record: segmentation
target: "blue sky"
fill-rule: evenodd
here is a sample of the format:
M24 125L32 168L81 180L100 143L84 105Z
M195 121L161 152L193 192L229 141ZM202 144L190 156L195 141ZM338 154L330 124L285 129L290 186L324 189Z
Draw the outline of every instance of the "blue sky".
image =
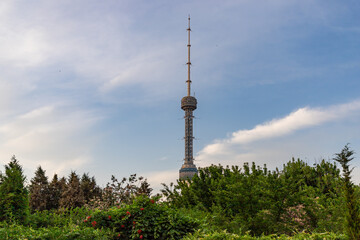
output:
M357 1L264 0L144 1L129 0L125 1L70 0L56 1L17 1L3 0L0 5L0 164L5 165L15 153L30 180L37 166L42 165L51 179L53 174L68 175L72 169L81 174L85 172L95 176L99 184L104 185L114 175L120 178L136 173L147 178L153 188L158 189L160 183L175 181L184 156L184 122L179 100L186 94L187 18L191 13L192 90L198 100L198 108L195 112L194 134L197 138L194 145L197 166L205 167L211 164L238 165L253 161L260 165L266 163L269 168L280 167L293 157L305 160L311 164L323 158L330 159L348 143L355 152L360 152L360 5ZM354 178L360 182L360 156L356 154Z

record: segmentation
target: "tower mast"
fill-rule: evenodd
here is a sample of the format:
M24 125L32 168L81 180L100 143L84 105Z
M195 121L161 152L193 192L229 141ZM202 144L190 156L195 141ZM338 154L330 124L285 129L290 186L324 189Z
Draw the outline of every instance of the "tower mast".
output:
M186 96L190 96L191 92L190 91L191 84L190 75L190 68L191 64L190 57L190 50L191 46L190 41L190 34L191 30L190 25L190 16L189 14L188 21L188 30L187 28L188 34L188 46L187 44L188 52L188 59L187 63L188 71L188 78L186 82L187 82L187 89L188 95Z
M191 179L198 171L196 167L193 162L194 158L193 157L193 112L197 107L197 101L195 97L191 96L191 91L190 87L191 83L190 76L190 68L191 64L190 57L190 46L191 48L190 39L190 34L191 30L190 25L190 16L188 17L189 25L187 30L188 32L188 42L187 46L188 50L188 59L187 63L188 69L188 78L186 82L187 84L187 96L183 97L181 101L181 108L186 112L184 117L185 121L185 156L183 165L179 171L179 175L180 179L187 179L187 178Z

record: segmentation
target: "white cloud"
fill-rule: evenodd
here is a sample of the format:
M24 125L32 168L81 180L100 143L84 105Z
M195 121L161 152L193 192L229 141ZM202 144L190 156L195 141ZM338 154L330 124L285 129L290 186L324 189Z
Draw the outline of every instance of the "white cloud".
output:
M64 106L60 105L51 105L40 107L7 119L6 122L0 125L0 146L1 150L0 157L5 165L13 154L17 156L26 169L33 171L36 166L41 165L51 173L57 173L74 168L78 168L91 161L90 152L93 146L93 139L86 138L86 132L91 131L91 127L100 119L96 114L82 110L69 110L69 107Z
M84 4L75 4L71 1L52 2L48 1L26 4L18 2L6 1L0 7L0 41L0 66L19 71L25 71L16 79L0 79L0 81L23 82L37 81L36 88L46 89L53 80L42 76L38 78L29 77L34 69L43 73L52 71L49 66L60 69L65 73L76 75L71 79L72 87L86 86L100 92L96 97L102 101L109 94L107 90L116 90L125 85L131 85L135 89L141 88L145 95L158 99L173 96L177 85L175 81L186 78L186 73L178 70L186 60L186 26L179 30L173 28L182 20L174 21L184 13L180 9L189 7L187 3L178 4L178 7L169 7L169 12L162 13L161 17L152 14L149 19L149 13L156 12L156 5L143 5L140 12L137 4L122 3L118 5L105 4L94 1ZM214 0L204 9L201 3L194 3L194 52L194 67L198 68L200 73L196 80L207 85L211 82L218 82L225 74L219 66L219 55L223 59L222 64L226 64L241 56L237 53L251 43L274 37L273 32L298 19L305 14L310 21L318 18L316 3L310 1L300 4L287 1L268 2L262 1L264 7L260 8L251 1L227 1L223 4L219 4ZM294 15L289 9L302 5L301 14ZM213 48L214 43L226 46L225 48ZM233 28L234 22L237 27L234 31L228 31L229 27ZM169 19L173 25L164 23L164 19ZM182 38L178 40L179 32L183 33ZM242 14L230 14L236 10ZM201 60L196 63L196 56ZM224 50L230 53L224 55ZM241 54L247 59L247 54ZM247 66L243 69L252 69ZM264 66L265 62L258 65ZM118 94L118 99L123 96Z
M162 188L162 183L168 184L171 182L175 183L178 178L179 174L178 170L167 170L165 171L160 171L150 172L142 174L141 175L145 177L148 181L148 182L153 189L153 193L159 193Z
M162 46L161 48L155 46L155 49L147 50L138 55L136 55L126 61L123 61L120 68L116 70L116 76L107 81L106 80L100 90L106 91L113 90L124 85L129 84L139 84L148 85L150 88L152 84L156 86L161 82L170 77L170 73L176 71L174 67L168 64L176 55L176 51L171 48ZM166 69L163 68L167 65Z
M30 67L36 66L43 63L47 57L47 44L44 38L42 31L38 29L14 29L0 28L3 29L0 33L2 37L0 37L0 50L2 53L0 57L0 63L10 65L10 64L17 68Z
M0 4L0 65L5 65L8 67L15 67L18 71L25 68L37 66L44 63L48 56L48 51L50 47L47 40L46 32L38 23L31 21L36 17L31 15L31 20L27 19L29 12L18 15L18 11L20 11L21 7L17 5L17 3L13 1L2 1Z
M63 175L71 170L73 171L77 171L81 169L83 166L94 160L90 157L92 156L77 154L79 155L72 157L74 158L62 159L59 162L59 159L52 159L40 161L37 163L42 166L49 171L47 171L48 176L52 177L51 176L56 173L57 174ZM80 171L79 172L76 173L80 173Z
M133 16L127 9L129 4L116 4L117 10L110 9L111 5L94 2L85 4L75 4L71 1L52 2L42 1L30 5L8 1L7 4L0 5L0 12L5 14L0 16L0 67L5 69L0 80L0 86L2 81L10 83L11 87L21 93L33 93L39 90L44 93L46 89L51 88L59 81L68 83L71 89L83 88L90 89L97 101L103 101L109 96L109 90L116 90L125 85L130 85L132 89L140 89L146 93L143 94L164 98L164 95L171 96L169 88L174 89L174 75L178 75L180 57L179 56L178 40L169 34L165 35L154 35L153 31L143 30L136 30L139 24L149 24L141 22L145 19ZM53 74L60 71L67 79L60 79L59 74ZM26 85L30 86L27 90L16 86ZM169 35L176 40L168 41ZM185 55L186 49L184 44L182 49ZM28 8L26 13L21 12L24 8ZM117 98L124 97L118 93Z
M31 119L38 118L51 114L53 112L54 108L53 106L45 106L33 110L29 112L19 116L19 119Z
M248 161L254 161L258 159L264 159L263 156L270 156L272 151L277 151L266 147L266 143L269 143L280 137L290 135L302 129L304 129L327 123L351 118L360 114L360 100L356 100L345 104L335 105L325 108L301 108L282 118L273 120L259 125L249 130L240 130L232 133L227 139L217 140L213 143L206 146L200 151L198 153L196 158L201 166L205 166L212 163L233 164L240 159ZM262 147L258 149L254 148L254 146L259 144L256 142L261 142ZM285 155L278 152L273 156ZM290 152L284 150L284 153L288 154Z

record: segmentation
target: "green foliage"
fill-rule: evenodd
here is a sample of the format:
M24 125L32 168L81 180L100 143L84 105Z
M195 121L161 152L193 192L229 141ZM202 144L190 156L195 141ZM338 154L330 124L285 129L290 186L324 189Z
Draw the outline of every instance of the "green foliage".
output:
M332 233L316 233L312 234L304 233L297 234L293 236L283 235L277 235L275 234L266 236L254 237L248 234L242 235L235 234L224 231L218 232L208 233L204 234L202 231L198 231L193 234L190 234L182 240L196 240L200 239L205 240L276 240L274 239L281 240L347 240L347 237L345 235Z
M140 236L144 239L182 239L186 240L199 239L232 239L265 240L276 239L291 240L289 239L308 240L321 240L325 239L340 240L348 239L345 235L332 233L317 233L311 234L305 233L297 234L292 237L285 235L273 235L254 237L248 233L240 234L231 233L221 229L216 229L206 222L211 218L211 214L198 210L192 211L187 209L171 210L167 207L155 201L152 204L151 199L139 197L135 200L133 204L128 205L124 205L120 208L113 208L106 211L95 210L91 210L83 208L76 208L66 211L46 211L36 212L32 214L29 220L29 225L19 225L0 222L0 239L36 239L40 240L49 239L60 239L64 240L71 239L82 239L86 240L91 239L99 240L114 239L141 239ZM196 232L193 228L197 228ZM128 216L126 212L130 213Z
M39 228L54 227L65 227L69 225L75 224L79 225L83 220L87 216L91 215L93 211L89 209L83 207L81 208L62 209L56 210L51 210L37 211L29 216L29 220L27 226L35 229Z
M105 211L96 211L91 215L83 219L83 224L87 227L93 227L97 229L104 228L112 229L115 238L124 239L137 239L141 238L148 239L180 239L190 232L193 232L198 225L197 222L164 204L159 203L154 199L150 199L149 197L141 195L134 199L132 204L118 206Z
M348 235L350 239L354 239L355 240L360 239L360 217L359 204L357 198L355 194L355 190L354 185L351 180L351 174L352 170L349 169L350 165L349 164L353 159L352 155L355 153L351 150L350 150L348 145L346 145L341 152L336 154L334 160L340 163L343 169L344 191L345 192L346 206L347 211L346 216L346 230Z
M57 174L54 174L53 178L49 185L49 197L47 205L47 209L58 209L60 205L60 200L63 192L65 191L66 187L66 180L63 176L59 181Z
M83 193L84 197L84 202L87 203L88 203L93 199L101 197L101 191L100 187L97 186L96 182L95 177L90 178L90 177L86 172L86 174L84 173L81 179L80 187Z
M106 210L93 210L86 208L74 208L66 210L37 211L31 214L27 225L23 226L0 223L0 239L31 239L138 239L142 236L143 239L180 239L190 232L194 232L198 225L197 221L192 220L191 217L176 210L170 208L166 205L158 202L157 198L150 198L146 196L139 196L133 200L133 204L126 204Z
M312 167L300 160L293 160L284 165L283 170L269 171L266 166L262 167L245 163L242 169L236 166L231 167L215 166L214 165L199 170L198 174L188 181L179 180L176 185L165 186L162 191L170 206L177 207L196 208L211 213L212 217L209 221L233 233L242 234L248 231L253 235L269 234L276 233L293 234L304 231L317 231L320 227L322 231L342 231L341 221L343 217L341 209L343 202L340 195L341 179L336 165L323 160Z
M8 165L5 165L5 175L1 176L0 193L0 221L6 220L7 221L14 221L23 223L26 222L29 212L28 190L25 187L25 182L26 178L23 174L23 171L14 155Z
M17 239L40 240L51 240L55 239L60 240L87 240L92 239L97 240L112 239L109 237L111 231L106 229L103 230L90 228L81 228L75 225L69 225L65 227L56 227L36 228L36 229L20 225L11 224L11 225L3 223L4 224L0 224L0 239Z
M309 166L306 162L293 159L283 166L282 170L269 171L267 168L245 163L242 168L236 167L211 166L202 169L190 180L179 180L176 184L164 185L163 193L167 201L159 202L160 196L150 198L151 188L145 179L134 174L119 181L114 176L104 189L98 188L94 177L90 178L88 174L83 174L81 178L73 171L66 180L55 175L50 184L41 166L37 169L29 187L30 193L30 203L33 213L29 215L29 202L22 169L14 156L6 167L4 174L0 174L0 222L0 239L263 239L348 239L340 233L344 232L343 223L346 218L350 239L360 239L357 235L359 229L359 204L356 199L360 196L360 188L351 182L351 171L349 167L353 152L346 146L335 158L343 167L343 179L334 163L323 160L313 166Z

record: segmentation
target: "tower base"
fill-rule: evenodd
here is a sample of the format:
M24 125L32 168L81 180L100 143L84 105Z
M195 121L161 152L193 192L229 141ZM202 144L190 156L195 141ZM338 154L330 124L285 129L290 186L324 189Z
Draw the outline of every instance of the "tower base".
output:
M183 180L188 179L192 179L193 176L199 172L194 164L188 165L190 164L184 164L180 170L179 171L179 179Z

